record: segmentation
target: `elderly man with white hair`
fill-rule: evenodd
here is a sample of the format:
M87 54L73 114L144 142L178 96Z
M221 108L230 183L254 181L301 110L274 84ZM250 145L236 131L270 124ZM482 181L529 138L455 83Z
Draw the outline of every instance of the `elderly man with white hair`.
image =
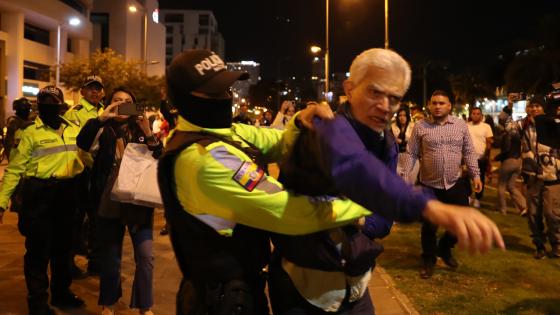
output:
M499 248L504 248L503 240L495 224L479 212L471 208L445 204L436 200L431 193L413 189L396 174L397 146L390 128L390 122L410 84L411 70L407 62L395 52L387 49L371 49L363 52L355 58L350 68L350 76L343 84L348 101L341 105L338 113L333 120L321 120L315 117L312 129L302 129L291 154L281 166L283 183L286 189L299 193L316 197L320 200L326 196L347 197L375 213L358 224L302 236L276 235L272 237L276 252L271 263L269 286L271 302L274 314L374 314L374 309L367 290L367 284L379 250L370 239L382 237L388 233L393 220L407 222L424 220L443 226L458 237L460 244L474 253L488 251L495 242Z

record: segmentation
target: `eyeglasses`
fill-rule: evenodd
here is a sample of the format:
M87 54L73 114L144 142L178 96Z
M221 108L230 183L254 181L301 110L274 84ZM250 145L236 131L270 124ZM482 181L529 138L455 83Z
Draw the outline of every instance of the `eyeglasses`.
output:
M374 88L369 88L368 92L371 98L377 101L380 101L386 98L387 98L390 107L392 111L396 111L400 107L400 103L402 99L402 97L380 91Z

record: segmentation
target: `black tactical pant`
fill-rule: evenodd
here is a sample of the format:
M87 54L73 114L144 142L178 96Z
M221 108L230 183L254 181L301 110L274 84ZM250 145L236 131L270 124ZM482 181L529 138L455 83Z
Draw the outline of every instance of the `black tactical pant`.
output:
M47 268L50 262L51 274L50 288L53 295L62 295L68 292L71 282L70 264L72 244L72 224L74 216L76 196L75 190L76 186L75 180L46 180L34 178L25 179L22 189L23 197L23 206L19 216L18 227L20 232L25 238L24 272L28 293L28 302L31 314L47 305L49 282Z

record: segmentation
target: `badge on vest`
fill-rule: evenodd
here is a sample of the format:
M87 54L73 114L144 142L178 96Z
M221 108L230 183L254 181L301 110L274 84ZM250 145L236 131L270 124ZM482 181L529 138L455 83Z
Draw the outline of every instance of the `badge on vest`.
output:
M244 162L241 166L233 176L233 179L242 186L248 191L251 192L256 186L264 176L264 170L255 163L251 162Z

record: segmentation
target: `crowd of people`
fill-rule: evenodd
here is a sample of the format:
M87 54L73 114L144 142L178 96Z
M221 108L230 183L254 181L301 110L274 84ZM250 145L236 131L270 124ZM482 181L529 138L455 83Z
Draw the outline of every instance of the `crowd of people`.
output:
M67 109L62 91L53 85L41 89L37 97L38 116L32 118L29 102L16 100L16 116L10 126L11 150L0 193L0 219L9 205L18 212L18 229L25 239L24 273L28 291L29 314L56 314L51 306L75 308L85 303L69 289L73 278L98 275L100 313L106 315L114 314L114 306L122 296L121 269L123 238L127 229L134 248L135 269L130 306L143 314L153 314L153 236L154 208L116 201L112 195L126 147L143 144L159 162L158 179L168 232L183 277L177 295L176 314L375 314L367 288L376 258L384 249L376 240L388 235L394 222L421 222L421 278L432 277L438 256L452 269L460 266L451 251L457 242L472 253L487 252L494 246L505 248L500 232L492 221L468 205L479 207L485 180L491 164L492 129L485 122L480 108L471 108L468 122L451 115L452 103L446 91L434 90L428 106L429 116L419 107L407 108L400 104L411 83L411 66L396 52L386 49L369 49L355 57L343 86L347 99L334 113L327 103L309 102L298 112L294 101L284 101L274 119L271 111L265 111L253 122L246 104L233 117L230 87L238 80L248 79L246 73L227 70L221 58L209 50L186 50L174 58L168 69L160 115L119 115L119 106L136 101L133 91L122 86L106 94L102 78L95 74L84 79L79 103ZM559 179L535 157L556 154L536 137L534 118L543 112L544 102L535 97L528 102L527 118L517 123L504 116L504 134L500 141L499 211L506 212L505 189L509 190L519 212L527 212L537 258L545 257L545 241L552 243L551 257L560 257L558 209ZM75 254L87 254L88 270L83 272L73 263ZM523 170L527 199L517 190L516 177ZM279 178L267 175L268 163L280 165ZM438 241L438 226L446 231ZM549 228L544 235L543 215ZM51 264L50 280L46 269ZM211 62L212 67L199 66Z

